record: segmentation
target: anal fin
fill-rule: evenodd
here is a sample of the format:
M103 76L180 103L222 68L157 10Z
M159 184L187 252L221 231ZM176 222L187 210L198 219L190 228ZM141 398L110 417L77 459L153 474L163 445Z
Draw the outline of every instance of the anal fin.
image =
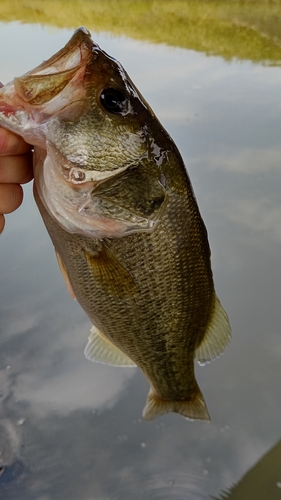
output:
M116 366L136 366L134 362L99 331L95 326L92 326L90 335L88 338L88 342L85 348L84 353L85 357L89 360L105 364Z

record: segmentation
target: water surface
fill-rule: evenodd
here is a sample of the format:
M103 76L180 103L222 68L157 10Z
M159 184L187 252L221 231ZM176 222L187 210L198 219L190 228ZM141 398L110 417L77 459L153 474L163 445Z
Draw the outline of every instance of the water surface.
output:
M24 204L17 212L8 216L5 230L0 239L0 434L2 446L0 486L5 499L38 500L114 500L171 499L186 500L207 499L230 487L272 446L280 439L281 281L280 259L281 249L280 146L281 112L280 95L281 69L254 64L250 61L230 62L193 51L134 41L128 38L93 32L93 38L109 53L120 60L175 141L184 158L209 235L217 293L229 315L233 332L233 340L227 352L219 359L203 367L196 368L198 382L205 397L212 419L211 423L188 421L178 415L169 414L150 422L142 421L141 414L148 390L147 382L138 369L110 367L89 362L82 356L91 325L79 305L71 299L58 269L52 246L34 203L31 186L26 187ZM0 44L7 47L7 39L16 41L1 56L1 79L4 83L37 65L64 45L73 31L44 29L39 26L11 23L0 25ZM276 480L276 498L280 498L281 472Z

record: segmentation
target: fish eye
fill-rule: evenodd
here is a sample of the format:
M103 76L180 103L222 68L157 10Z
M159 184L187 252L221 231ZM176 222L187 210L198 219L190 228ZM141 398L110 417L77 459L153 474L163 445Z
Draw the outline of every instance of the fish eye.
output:
M115 114L123 114L127 109L127 100L123 93L120 91L114 88L107 88L103 90L102 91L100 95L100 101L103 107L108 111Z

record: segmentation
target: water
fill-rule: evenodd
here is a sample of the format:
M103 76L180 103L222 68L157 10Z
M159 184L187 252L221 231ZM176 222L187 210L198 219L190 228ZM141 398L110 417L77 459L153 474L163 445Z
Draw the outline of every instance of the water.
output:
M174 139L184 158L209 235L216 290L231 320L233 339L227 352L219 359L196 369L196 377L207 402L212 419L211 423L188 421L178 415L170 414L149 422L142 421L141 414L148 390L147 382L138 369L114 368L89 362L82 356L91 324L79 306L71 299L58 270L52 246L33 201L31 185L26 187L24 204L17 212L8 216L5 230L0 239L0 392L0 441L2 448L0 490L3 499L40 500L139 500L148 499L205 500L230 487L280 439L280 380L281 338L280 325L281 253L280 146L281 112L280 95L281 69L244 62L226 62L218 57L207 57L201 53L93 33L93 38L109 53L119 59ZM48 30L35 25L1 24L0 41L2 47L11 42L6 53L1 52L1 79L4 83L30 69L62 47L72 34L70 30ZM281 476L273 481L279 496Z

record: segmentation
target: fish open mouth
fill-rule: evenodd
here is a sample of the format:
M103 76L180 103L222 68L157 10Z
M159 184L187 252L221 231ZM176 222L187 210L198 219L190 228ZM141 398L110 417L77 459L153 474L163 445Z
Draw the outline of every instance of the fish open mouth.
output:
M38 66L21 77L17 77L11 82L3 87L0 91L0 114L3 122L7 121L7 126L15 132L21 134L28 143L42 146L44 142L43 126L40 134L40 125L43 125L51 114L65 113L66 118L74 114L76 115L85 110L85 91L83 81L87 66L91 61L94 45L89 32L84 28L79 28L64 48ZM36 126L36 133L33 132ZM26 124L28 119L28 127Z
M61 93L66 86L71 82L73 84L81 82L84 76L86 67L90 60L92 51L92 41L89 33L83 28L77 30L67 45L52 57L33 70L22 77L14 79L14 83L15 89L24 102L33 105L40 105L45 104Z

